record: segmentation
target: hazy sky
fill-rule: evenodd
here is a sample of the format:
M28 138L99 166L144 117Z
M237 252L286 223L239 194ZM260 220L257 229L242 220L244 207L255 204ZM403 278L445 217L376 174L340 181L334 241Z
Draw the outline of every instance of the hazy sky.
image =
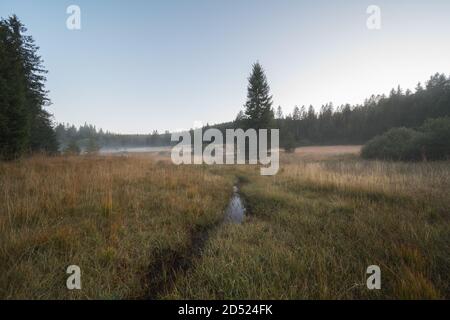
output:
M146 133L155 130L191 128L195 121L214 123L232 120L245 103L247 79L253 62L259 60L266 71L272 91L275 106L281 105L286 113L291 111L295 105L314 105L317 109L324 103L360 103L373 93L385 93L398 84L405 88L413 88L418 81L423 81L436 72L450 73L450 0L444 0L370 0L311 1L291 0L189 0L129 1L83 0L62 1L48 0L0 0L0 16L5 17L15 12L36 40L49 71L47 87L53 104L50 108L57 122L67 122L79 125L87 122L111 131L123 133ZM66 9L71 3L81 7L81 30L71 31L66 28ZM373 3L381 8L381 30L370 30L366 27L367 7Z

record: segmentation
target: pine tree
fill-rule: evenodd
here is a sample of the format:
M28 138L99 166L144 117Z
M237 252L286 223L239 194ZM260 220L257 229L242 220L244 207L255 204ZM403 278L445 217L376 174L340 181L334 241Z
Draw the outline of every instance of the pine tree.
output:
M94 155L98 153L100 149L100 147L97 143L95 139L91 137L90 139L89 137L88 143L86 149L86 153L90 155Z
M284 118L283 113L281 106L278 106L276 116L277 119L282 119Z
M81 152L80 148L75 140L71 140L71 141L68 145L64 151L64 154L67 155L79 155Z
M258 62L253 65L253 69L249 79L247 98L247 101L245 105L245 113L247 120L247 128L252 128L257 130L271 128L274 117L274 113L272 107L272 97L270 94L270 90L265 73L261 65Z
M303 105L300 110L300 119L302 120L306 118L307 114L305 106Z
M25 35L26 29L14 14L11 18L0 20L0 157L8 159L12 159L29 152L57 152L58 146L50 115L43 107L49 104L45 87L45 75L46 71L42 66L42 60L37 53L38 49L32 37Z
M308 109L307 116L307 118L313 120L311 119L316 119L316 115L314 107L311 104Z
M234 128L241 128L246 126L246 120L247 120L245 115L243 111L241 109L237 115L234 121Z
M296 107L295 105L295 108L294 108L292 116L293 120L299 120L301 119L301 115L300 110L297 105Z
M26 102L27 95L23 67L23 63L20 57L22 43L20 38L17 34L17 29L13 29L6 20L0 20L0 156L5 159L10 159L17 158L27 150L29 139L29 133L30 125Z

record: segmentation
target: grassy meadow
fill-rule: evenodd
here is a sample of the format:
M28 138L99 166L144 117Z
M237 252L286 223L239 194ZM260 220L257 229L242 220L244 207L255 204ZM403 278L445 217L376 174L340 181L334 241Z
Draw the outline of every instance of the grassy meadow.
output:
M149 285L160 286L171 269L171 259L190 255L191 247L196 233L211 227L222 219L221 210L227 203L232 183L230 179L210 174L193 167L176 167L166 161L158 161L141 157L103 157L43 158L39 157L12 163L4 163L0 165L0 291L0 298L67 299L87 299L146 298L152 290ZM68 291L66 287L66 268L70 265L79 265L82 272L82 290Z
M118 156L35 158L0 164L0 298L5 299L339 299L449 299L450 267L450 162L399 163L361 160L358 156L359 147L303 147L292 154L282 154L280 172L274 177L261 177L257 166L173 166L166 154ZM236 182L248 210L243 224L224 223L224 213ZM73 264L80 266L82 271L82 290L69 291L66 287L66 267ZM366 286L366 270L369 265L380 265L382 290L368 290Z

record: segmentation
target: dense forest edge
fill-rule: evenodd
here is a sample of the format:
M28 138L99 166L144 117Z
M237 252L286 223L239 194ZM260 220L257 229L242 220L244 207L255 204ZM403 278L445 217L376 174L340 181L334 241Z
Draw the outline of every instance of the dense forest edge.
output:
M418 83L414 91L404 90L399 86L391 91L389 95L373 95L362 104L354 105L347 104L336 107L331 103L322 106L318 112L313 106L296 106L291 113L284 115L282 107L272 108L272 98L266 77L260 63L255 63L249 81L249 95L253 91L254 97L249 96L245 106L246 110L239 113L234 121L204 127L224 130L232 128L260 128L262 124L267 127L280 129L280 144L287 152L299 146L318 145L363 144L395 128L411 129L408 136L416 136L415 141L422 141L415 151L407 150L411 155L394 156L365 152L366 158L385 158L400 160L427 158L423 148L424 138L419 139L412 131L423 133L426 120L450 117L450 77L440 73L433 74L424 84ZM15 15L6 19L0 20L0 158L9 160L35 153L57 154L61 152L78 153L82 151L95 152L103 148L159 147L172 145L170 132L161 133L154 131L148 134L120 134L112 133L88 124L78 127L68 124L54 124L51 115L45 108L51 104L45 86L47 72L32 37L26 34L26 28ZM442 129L439 135L440 139L448 139L448 134L443 133ZM442 146L444 155L449 155L448 145ZM378 144L388 140L378 138ZM430 155L430 159L443 157Z

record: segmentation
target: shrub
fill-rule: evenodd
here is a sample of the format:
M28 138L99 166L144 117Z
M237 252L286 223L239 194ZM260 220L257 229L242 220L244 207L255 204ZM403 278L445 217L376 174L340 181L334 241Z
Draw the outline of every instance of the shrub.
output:
M446 118L431 119L426 121L422 127L418 130L422 133L420 137L416 142L417 147L420 149L424 157L428 160L442 160L450 158L450 117L444 117Z
M426 160L442 160L450 158L450 117L427 120L418 130L404 128L395 128L388 131L382 135L376 137L368 142L362 149L361 156L366 159L399 160L403 161Z
M281 142L281 146L285 151L287 153L294 153L296 148L296 144L293 135L288 133L285 137Z
M407 160L419 158L420 152L415 148L413 143L418 137L419 133L414 130L406 128L395 128L388 131L384 134L376 137L368 142L362 149L361 154L362 157L368 159L397 160Z

